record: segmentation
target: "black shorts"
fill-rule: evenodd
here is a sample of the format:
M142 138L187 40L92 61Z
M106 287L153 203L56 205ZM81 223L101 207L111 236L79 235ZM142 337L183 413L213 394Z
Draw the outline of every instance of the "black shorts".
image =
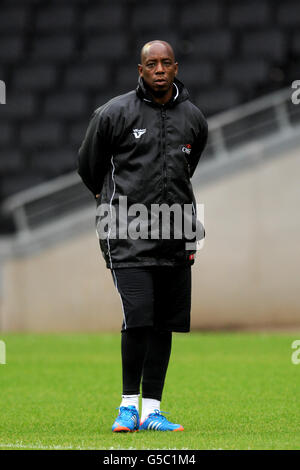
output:
M191 266L182 265L184 266L154 266L111 269L111 271L115 286L120 294L122 304L123 318L122 331L135 327L153 326L160 329L177 332L190 332L191 292Z

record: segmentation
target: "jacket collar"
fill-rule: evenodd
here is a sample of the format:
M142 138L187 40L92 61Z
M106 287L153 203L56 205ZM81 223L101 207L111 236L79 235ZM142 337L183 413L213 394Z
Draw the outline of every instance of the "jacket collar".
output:
M170 107L177 105L176 104L186 100L189 98L189 94L183 83L175 77L173 84L173 94L171 100L164 105ZM139 77L138 84L136 88L136 92L139 98L144 101L156 106L162 106L154 101L142 77Z

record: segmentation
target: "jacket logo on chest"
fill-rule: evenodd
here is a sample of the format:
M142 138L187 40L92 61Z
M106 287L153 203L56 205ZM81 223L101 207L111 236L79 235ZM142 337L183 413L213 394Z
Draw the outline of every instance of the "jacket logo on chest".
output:
M191 152L191 151L192 148L190 144L188 144L181 146L182 153L183 152L189 155Z
M144 134L146 133L146 129L133 129L133 133L135 138L138 139Z

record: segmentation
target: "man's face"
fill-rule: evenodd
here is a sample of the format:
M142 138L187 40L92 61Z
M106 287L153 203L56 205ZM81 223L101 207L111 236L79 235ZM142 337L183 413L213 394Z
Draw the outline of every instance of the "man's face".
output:
M151 90L156 94L165 94L172 86L174 79L177 74L178 66L177 62L174 61L174 57L169 48L162 44L152 44L148 49L143 56L142 63L138 65L138 70L140 75Z

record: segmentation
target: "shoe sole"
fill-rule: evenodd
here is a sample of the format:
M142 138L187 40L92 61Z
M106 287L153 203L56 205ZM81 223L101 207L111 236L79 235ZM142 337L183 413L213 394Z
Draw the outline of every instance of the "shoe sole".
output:
M130 430L129 428L121 426L119 426L112 431L114 432L121 432L125 433L130 432L136 432L140 431L138 429L136 430Z

